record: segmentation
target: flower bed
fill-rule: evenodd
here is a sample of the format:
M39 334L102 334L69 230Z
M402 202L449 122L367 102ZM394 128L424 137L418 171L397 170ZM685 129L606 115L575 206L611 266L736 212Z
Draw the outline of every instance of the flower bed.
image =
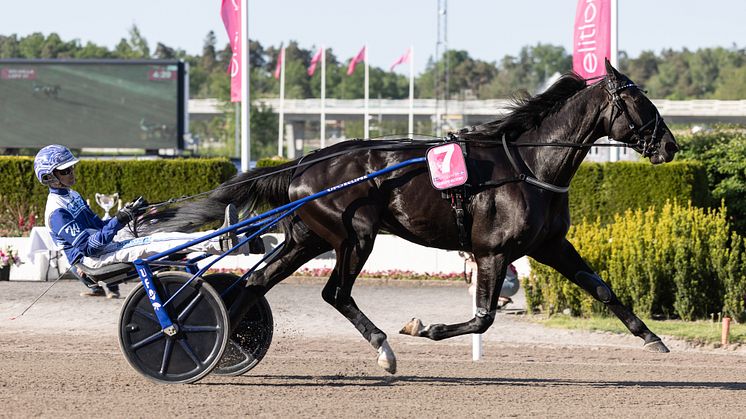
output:
M423 273L406 270L391 269L383 271L362 271L359 276L361 278L389 279L412 280L463 280L463 272L456 272L446 273L442 272L430 273ZM328 268L314 268L312 269L301 269L295 272L292 276L310 277L327 278L331 275L332 269ZM209 273L230 273L238 275L243 275L244 271L239 269L211 269Z

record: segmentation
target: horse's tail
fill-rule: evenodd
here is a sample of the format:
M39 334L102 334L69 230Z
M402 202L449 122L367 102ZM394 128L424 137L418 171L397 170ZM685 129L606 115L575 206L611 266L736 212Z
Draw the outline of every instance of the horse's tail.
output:
M189 232L196 231L202 227L223 220L226 206L230 203L234 204L238 210L246 214L252 213L265 208L280 206L289 203L288 191L294 170L282 170L292 166L297 162L293 161L276 167L259 168L238 174L214 189L206 198L198 199L179 206L174 207L145 216L139 224L138 233L143 234L149 234L158 231L172 231Z

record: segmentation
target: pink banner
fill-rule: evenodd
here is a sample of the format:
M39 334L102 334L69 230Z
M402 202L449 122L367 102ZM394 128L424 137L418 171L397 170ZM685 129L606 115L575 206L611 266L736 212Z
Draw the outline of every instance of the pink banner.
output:
M610 36L611 32L611 13L610 0L578 0L575 22L573 29L573 70L581 76L587 78L605 75L604 58L610 58L611 52Z
M352 58L348 66L347 74L348 76L353 74L355 70L356 64L365 60L366 50L366 46L364 46L354 58Z
M276 63L276 67L274 73L274 78L279 80L281 75L283 56L284 58L284 47L280 47L280 51L278 54L278 58Z
M319 48L317 52L313 57L311 60L310 65L307 71L308 75L312 77L315 72L315 71L317 64L321 59L323 49Z
M241 24L241 0L222 0L221 11L221 16L227 32L232 51L231 61L228 69L231 79L231 102L241 102L241 63L242 47Z
M410 58L411 50L409 47L404 54L400 57L391 65L390 70L391 71L393 71L395 67L401 64L406 63L408 62Z

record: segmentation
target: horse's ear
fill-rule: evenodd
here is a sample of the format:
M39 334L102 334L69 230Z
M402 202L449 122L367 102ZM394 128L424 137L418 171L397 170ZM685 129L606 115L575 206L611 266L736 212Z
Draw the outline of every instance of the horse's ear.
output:
M604 59L605 63L605 67L607 76L612 79L616 79L619 78L620 74L611 64L607 57Z

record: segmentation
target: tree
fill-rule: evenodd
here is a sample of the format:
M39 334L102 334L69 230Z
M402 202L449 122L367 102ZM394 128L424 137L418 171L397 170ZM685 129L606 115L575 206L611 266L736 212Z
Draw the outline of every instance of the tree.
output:
M13 35L7 36L0 35L0 58L15 58L20 55L19 42L16 34L11 34Z
M628 76L633 81L641 85L646 86L649 79L654 75L658 73L658 64L659 60L653 51L647 50L640 53L640 55L635 59L629 59L626 65L620 66L620 70Z
M163 44L158 42L154 53L152 58L161 59L174 59L178 58L178 54L176 50Z
M42 50L45 40L44 34L36 32L21 39L19 43L19 49L18 51L21 58L26 58L30 59L42 57Z
M720 76L716 83L716 89L712 96L714 99L727 100L743 100L746 96L746 83L743 82L746 80L746 67L740 67L738 68L729 68L721 72Z
M102 58L110 58L114 55L105 47L100 46L87 41L86 45L77 50L75 54L75 58L85 59Z
M421 96L426 97L446 96L450 98L456 98L466 96L474 97L479 96L481 88L490 83L497 73L494 63L489 63L471 58L467 51L461 50L447 50L441 60L436 62L430 61L427 69L418 79L419 92ZM445 81L446 65L448 69L448 79L447 88Z
M203 45L202 54L200 62L200 68L208 72L210 72L215 68L217 59L216 54L216 46L217 42L215 34L211 29L206 36Z
M129 59L145 59L150 58L150 50L146 39L141 34L137 26L133 25L129 31L129 41L122 38L115 48L115 54L118 58Z

